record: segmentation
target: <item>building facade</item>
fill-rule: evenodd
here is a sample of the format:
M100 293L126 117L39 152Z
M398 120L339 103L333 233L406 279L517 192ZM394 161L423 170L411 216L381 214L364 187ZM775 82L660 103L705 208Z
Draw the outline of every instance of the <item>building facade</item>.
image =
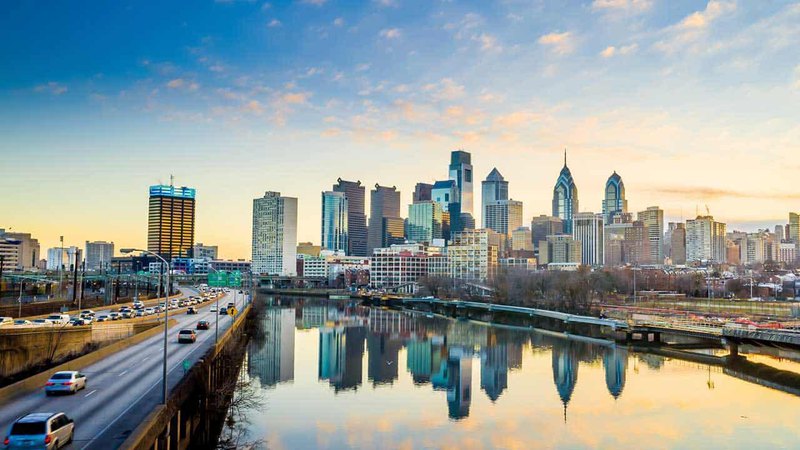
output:
M409 205L407 225L407 239L409 242L422 243L432 243L434 239L443 239L443 213L440 204L434 201L424 201Z
M111 262L114 255L114 251L115 247L113 242L97 241L86 241L85 246L85 260L86 270L92 271L103 270L109 270L111 267Z
M511 251L527 251L534 252L534 247L532 237L531 229L528 227L518 227L512 231L511 246Z
M546 236L546 240L542 241L538 244L539 250L539 256L537 260L540 265L548 266L551 264L580 264L582 259L581 251L581 243L577 241L570 235L562 234Z
M664 212L657 206L647 207L646 211L640 211L637 215L637 219L642 222L647 228L649 243L649 264L653 264L660 265L664 263L663 245L664 229Z
M0 229L0 254L3 258L3 271L27 271L36 269L42 256L39 242L29 233L7 232L3 229Z
M266 192L264 197L253 199L252 246L252 270L258 274L288 276L296 276L297 224L297 198L283 197L277 192Z
M620 176L614 171L612 175L607 180L605 188L605 194L602 207L602 211L606 225L612 223L614 214L622 214L627 213L627 200L625 194L625 186Z
M211 260L219 258L218 250L218 246L206 245L202 243L196 243L193 247L193 258L205 258Z
M455 181L457 187L458 197L454 200L460 204L460 213L473 215L473 168L471 162L471 153L461 150L451 152L451 159L449 167L449 179Z
M564 233L563 221L559 217L543 215L532 218L531 225L531 233L534 246L538 246L539 242L546 240L547 236L560 234Z
M388 247L375 249L370 262L370 287L378 289L398 289L402 292L415 293L417 289L417 281L424 277L447 273L447 258L439 247L431 247L421 244L401 244Z
M492 204L497 201L508 200L508 187L509 183L503 177L495 167L482 183L482 228L493 228L487 224L487 218L488 214L487 209L488 205Z
M716 222L712 216L699 216L695 219L691 219L686 222L686 255L687 263L708 262L721 263L726 261L727 257L726 246L726 226L724 223Z
M195 202L196 192L193 188L162 185L156 185L149 188L148 250L170 260L174 257L191 257L192 248L194 243L195 223Z
M333 185L332 192L342 192L346 199L346 216L345 231L347 248L345 249L348 255L357 256L367 256L368 236L367 224L365 212L365 188L360 181L348 181L338 178L337 184Z
M512 231L522 226L523 214L523 205L521 201L513 200L495 200L484 205L485 223L485 228L491 229L504 236L510 239Z
M349 217L348 210L348 198L344 192L330 191L322 192L321 231L321 245L322 249L347 253L350 247L348 244L348 221Z
M572 222L573 214L579 211L578 192L567 163L565 150L564 164L553 190L552 211L552 216L562 219L565 234L572 234Z
M498 245L493 243L498 240L495 231L487 229L478 229L476 230L464 230L453 234L451 242L447 249L447 257L450 275L453 279L483 283L487 282L495 276L498 264Z
M671 241L670 248L670 257L673 265L686 265L686 228L684 223L676 223L675 227L670 237Z
M403 239L402 220L400 217L400 193L394 186L390 187L382 186L376 184L375 189L371 191L371 198L370 213L368 231L368 245L367 243L368 254L371 255L374 249L388 246L393 243L397 243L398 235L398 220L401 225L399 229L399 239Z
M433 184L425 183L420 183L415 184L415 189L412 196L412 203L415 203L424 201L428 201L432 200L432 194Z
M581 249L581 264L588 266L601 266L605 263L604 254L604 218L603 214L597 214L590 212L576 213L573 217L572 235L574 240L580 243Z

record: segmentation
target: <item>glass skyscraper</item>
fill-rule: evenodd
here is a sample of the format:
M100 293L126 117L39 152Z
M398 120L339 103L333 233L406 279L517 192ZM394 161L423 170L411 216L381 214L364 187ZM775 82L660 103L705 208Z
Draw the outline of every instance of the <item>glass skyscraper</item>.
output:
M430 244L433 240L442 238L442 227L443 213L440 205L434 201L426 201L409 205L408 223L407 230L408 228L407 237L409 241L413 242Z
M572 234L572 225L573 214L579 211L578 200L578 191L567 164L566 155L565 150L564 159L564 165L561 171L554 188L552 206L553 216L561 218L563 222L564 229L564 233Z
M321 244L322 248L333 251L338 251L346 253L348 249L348 198L344 192L326 191L322 193L322 211Z
M187 257L191 256L194 241L195 221L195 189L186 187L177 187L170 185L154 185L149 188L148 250L158 254L170 261L174 257Z
M487 208L493 202L500 200L509 200L508 188L509 184L495 167L482 183L482 228L492 228L487 225L487 219L488 215Z
M449 179L456 183L457 191L457 197L453 203L458 203L458 213L457 215L454 207L449 209L450 216L451 232L455 232L470 228L474 228L473 207L473 168L471 164L471 153L461 150L451 152L451 162L449 166Z
M338 178L336 184L332 186L332 191L344 193L347 200L347 222L345 227L347 236L347 247L345 250L348 256L368 256L367 248L368 244L368 235L365 211L365 188L360 181L353 182Z
M627 201L625 195L625 186L620 176L615 171L608 179L606 183L603 203L602 208L605 224L609 224L613 223L613 216L618 213L621 214L627 213Z

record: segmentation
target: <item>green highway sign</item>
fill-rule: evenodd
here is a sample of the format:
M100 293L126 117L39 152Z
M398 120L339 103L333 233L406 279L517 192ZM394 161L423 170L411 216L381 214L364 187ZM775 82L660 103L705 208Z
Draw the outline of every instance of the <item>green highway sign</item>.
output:
M234 271L229 274L228 285L228 287L241 287L242 283L242 275L240 271Z
M212 272L208 274L208 285L211 287L226 287L228 284L228 272L216 271L218 272Z

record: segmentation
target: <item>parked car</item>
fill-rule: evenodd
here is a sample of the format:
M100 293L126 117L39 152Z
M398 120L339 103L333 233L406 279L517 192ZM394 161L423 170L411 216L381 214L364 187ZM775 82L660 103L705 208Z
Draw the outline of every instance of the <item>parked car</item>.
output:
M45 392L47 395L51 395L55 393L75 393L79 390L86 388L87 380L85 375L78 371L59 371L52 375L45 385Z
M196 340L196 334L194 330L188 329L182 329L178 334L178 343L194 343Z
M48 320L54 324L65 325L69 323L70 322L70 318L69 314L52 314L47 317Z
M198 330L207 330L210 328L210 324L209 322L205 320L200 320L202 321L198 321L196 328Z
M29 320L22 319L18 319L14 321L14 325L19 326L26 326L33 325L33 323Z
M187 314L197 314L197 310L192 306L191 306L187 308Z
M16 420L12 425L4 441L5 449L38 449L55 450L67 445L72 442L74 435L74 421L62 412L57 413L31 413Z

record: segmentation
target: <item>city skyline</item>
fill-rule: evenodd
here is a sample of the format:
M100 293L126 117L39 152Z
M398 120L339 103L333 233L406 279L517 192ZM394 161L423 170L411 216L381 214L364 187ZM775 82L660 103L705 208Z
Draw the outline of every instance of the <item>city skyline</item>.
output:
M98 5L78 12L65 5L51 4L46 14L31 5L14 5L0 18L3 53L16 61L13 69L0 74L1 189L18 194L4 196L3 229L33 233L44 249L55 247L61 234L69 246L97 240L114 241L119 247L146 246L146 188L176 175L176 185L197 188L195 241L218 244L223 258L249 258L251 200L271 189L298 198L299 241L319 240L320 194L339 178L398 187L404 217L416 182L446 179L448 152L462 148L471 153L475 180L481 180L495 167L513 184L513 198L524 202L524 220L550 212L552 187L565 146L569 152L569 166L580 192L580 212L601 212L604 182L614 170L625 180L630 212L660 206L666 222L693 218L708 205L715 219L746 232L785 223L800 199L786 184L796 170L800 83L800 63L792 52L800 11L798 3L609 1L527 6L395 1L342 6L332 2L207 2L187 11L174 5ZM151 32L147 39L127 39L145 27ZM481 208L474 206L475 221L481 223ZM479 191L472 203L482 205Z

